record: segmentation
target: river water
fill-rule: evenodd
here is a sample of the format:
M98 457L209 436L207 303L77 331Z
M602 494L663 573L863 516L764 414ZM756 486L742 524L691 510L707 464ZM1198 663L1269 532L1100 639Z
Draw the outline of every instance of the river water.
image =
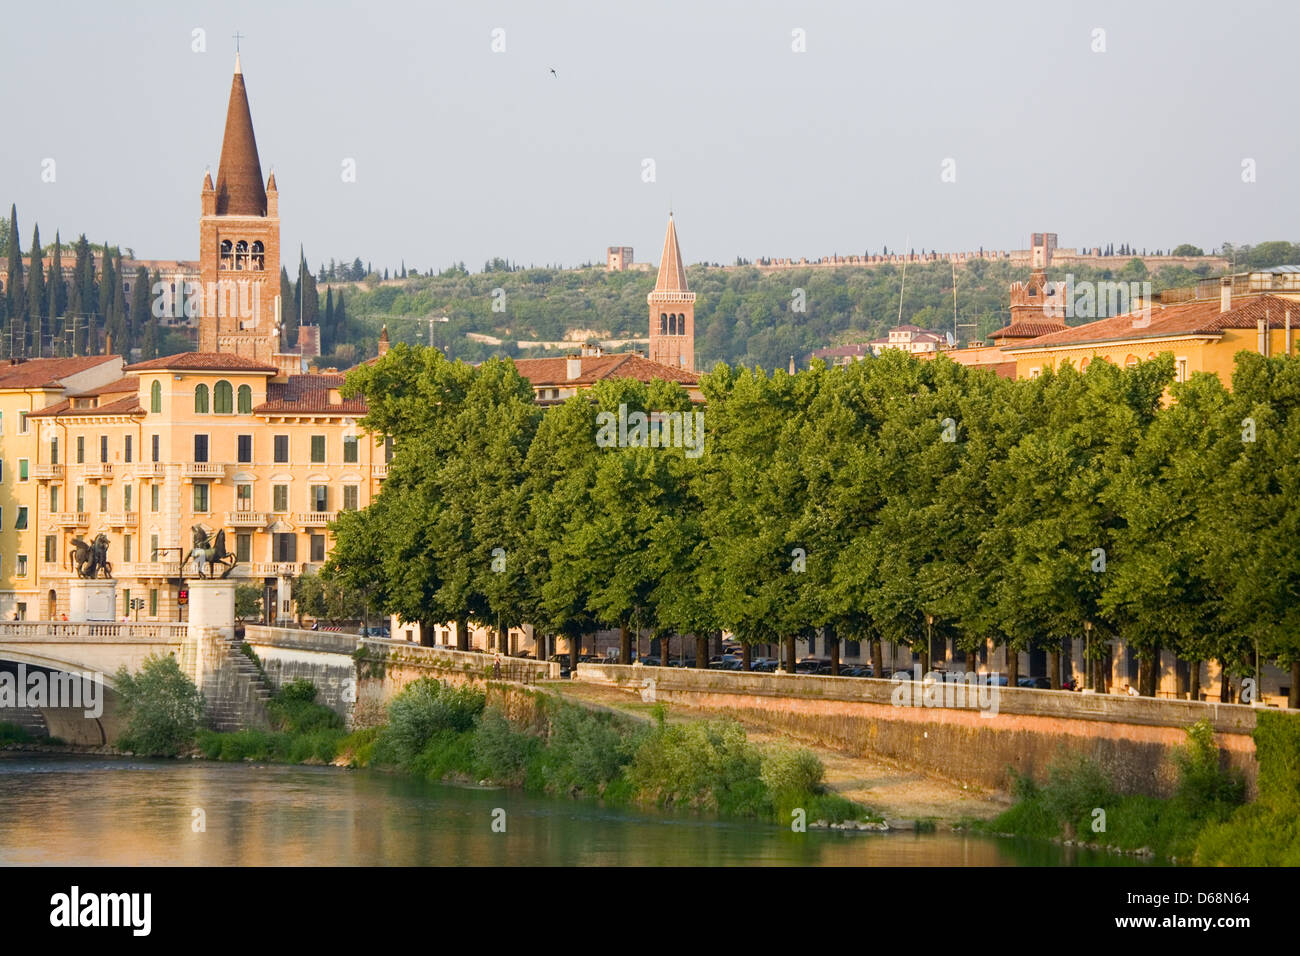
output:
M591 802L525 795L519 791L434 784L388 774L332 768L11 753L0 754L0 865L574 865L597 866L646 865L1125 865L1130 858L1039 843L951 833L792 832L772 824L606 809ZM492 829L499 810L504 810L504 834Z

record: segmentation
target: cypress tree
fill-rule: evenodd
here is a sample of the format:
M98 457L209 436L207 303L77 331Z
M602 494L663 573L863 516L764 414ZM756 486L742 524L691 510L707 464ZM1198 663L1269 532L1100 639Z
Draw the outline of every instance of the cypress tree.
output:
M327 295L323 322L321 324L321 337L320 346L322 354L329 354L333 349L336 342L335 335L333 291L331 286L327 291Z
M333 336L336 343L341 343L347 341L348 337L347 326L347 320L344 303L344 295L341 289L333 316L334 324Z
M42 331L46 295L44 270L38 225L34 225L31 258L30 276L27 291L26 320L26 329L28 333L23 342L22 354L38 356L41 354Z
M101 329L107 331L113 304L113 290L116 283L113 267L111 248L105 243L102 248L100 279L97 291L97 303L94 319L88 323L85 355L98 354Z
M130 348L142 347L144 331L151 317L150 303L152 287L148 271L141 265L136 271L133 283L129 326L125 354L129 356Z
M66 310L67 300L66 282L64 280L62 268L60 233L56 230L56 238L46 282L47 289L46 328L51 354L57 354L56 348L57 336L62 333L59 320Z
M127 328L128 309L123 288L123 272L120 248L116 248L113 267L113 283L110 309L106 323L106 333L111 334L113 351L124 356L128 355ZM107 355L108 342L106 338L105 345Z
M8 262L8 277L4 300L5 306L4 318L6 323L7 340L4 345L4 354L13 355L15 329L20 320L26 304L20 246L17 227L16 204L12 204L6 246Z

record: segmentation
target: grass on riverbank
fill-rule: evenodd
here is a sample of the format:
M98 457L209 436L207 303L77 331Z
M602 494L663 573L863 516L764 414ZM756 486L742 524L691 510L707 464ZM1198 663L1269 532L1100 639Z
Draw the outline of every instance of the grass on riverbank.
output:
M1175 794L1168 799L1116 793L1108 777L1096 763L1085 758L1063 759L1049 768L1047 782L1041 785L1021 776L1016 781L1017 804L994 820L977 826L994 832L1047 839L1069 840L1130 852L1145 850L1159 857L1204 865L1296 865L1300 857L1300 717L1261 711L1254 734L1260 768L1258 801L1243 807L1244 785L1239 775L1220 768L1218 749L1208 720L1189 726L1187 743L1177 758L1179 781Z

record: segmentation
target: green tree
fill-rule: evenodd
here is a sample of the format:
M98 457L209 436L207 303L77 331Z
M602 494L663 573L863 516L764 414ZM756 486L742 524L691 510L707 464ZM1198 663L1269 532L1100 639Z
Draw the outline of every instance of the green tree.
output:
M155 656L147 657L138 673L132 674L123 666L115 676L116 689L121 698L126 730L118 744L120 748L144 754L160 756L174 756L190 749L204 712L203 696L190 678L181 671L174 656Z

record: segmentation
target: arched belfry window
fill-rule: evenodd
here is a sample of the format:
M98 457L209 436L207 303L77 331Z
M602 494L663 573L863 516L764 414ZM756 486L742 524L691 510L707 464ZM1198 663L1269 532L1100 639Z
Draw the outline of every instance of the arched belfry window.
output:
M667 334L667 329L668 317L666 313L661 313L660 320L660 327L659 332L662 336Z
M216 383L213 390L213 411L217 414L232 414L234 410L233 401L233 390L230 382L222 380Z
M235 269L232 243L230 240L221 240L220 249L219 270L231 270Z
M264 244L260 241L253 241L251 249L251 268L256 271L264 271L265 258L264 251Z
M251 414L252 408L252 393L250 385L244 384L239 387L237 395L238 397L238 413L243 414Z
M206 384L200 384L196 386L194 394L194 412L200 414L206 414L209 410L209 390Z
M249 250L247 240L239 240L235 246L235 269L238 271L247 271L249 268Z
M152 414L158 414L162 412L162 393L160 381L154 380L150 389L150 409Z

